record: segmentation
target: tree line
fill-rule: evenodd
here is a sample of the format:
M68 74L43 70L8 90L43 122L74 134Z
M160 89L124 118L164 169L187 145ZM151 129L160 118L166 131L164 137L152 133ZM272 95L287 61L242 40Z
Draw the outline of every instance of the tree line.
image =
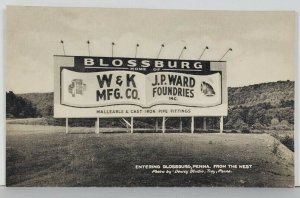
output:
M9 118L31 118L40 116L36 107L34 107L32 103L30 101L23 98L14 94L12 91L8 91L10 92L6 92L6 117Z
M224 128L227 129L239 130L248 129L289 129L293 128L294 120L294 100L283 100L283 99L275 105L274 103L267 102L256 104L250 106L234 105L229 106L228 116L224 116ZM63 120L53 119L53 102L48 102L53 100L53 94L48 95L42 94L40 98L34 97L36 104L32 104L31 100L17 95L10 91L11 92L6 92L6 116L9 118L25 118L46 117L49 125L63 125ZM207 118L207 128L219 128L219 119L215 117ZM85 126L94 124L93 119L81 119L76 121L75 125ZM153 124L153 120L148 118L149 119L141 119L140 124L142 128L143 123L146 125ZM178 119L169 119L168 126L178 126ZM107 121L108 126L120 125L120 121L112 120ZM190 127L190 123L189 118L183 118L183 124L186 128ZM195 124L200 126L195 126L201 128L202 123L201 118Z

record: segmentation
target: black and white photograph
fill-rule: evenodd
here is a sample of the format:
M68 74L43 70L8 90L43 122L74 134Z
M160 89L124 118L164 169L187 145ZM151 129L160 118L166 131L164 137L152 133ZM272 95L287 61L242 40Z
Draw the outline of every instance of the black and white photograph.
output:
M115 8L8 6L6 12L5 42L6 142L6 186L11 187L279 187L294 188L294 140L295 118L294 114L295 96L297 33L296 13L292 11L222 11Z

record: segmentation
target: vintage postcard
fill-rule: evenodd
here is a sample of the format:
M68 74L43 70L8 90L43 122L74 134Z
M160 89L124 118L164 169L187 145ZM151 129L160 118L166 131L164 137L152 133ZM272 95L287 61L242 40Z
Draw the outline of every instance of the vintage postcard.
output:
M218 187L294 187L294 97L296 54L296 21L294 12L278 12L170 10L85 8L41 7L28 7L12 6L7 8L6 17L6 157L6 186L55 186L144 187L148 186L197 187L213 186Z

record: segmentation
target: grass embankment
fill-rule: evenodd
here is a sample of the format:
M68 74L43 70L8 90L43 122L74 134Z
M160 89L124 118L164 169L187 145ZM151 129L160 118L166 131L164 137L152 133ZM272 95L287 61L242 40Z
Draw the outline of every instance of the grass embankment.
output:
M64 134L64 127L19 125L7 124L7 186L14 186L252 186L293 187L293 153L277 140L269 135L265 134L200 134L180 133L172 134L143 133L130 134L126 133L82 134ZM252 169L240 170L234 170L232 174L153 174L148 170L135 169L135 165L145 164L159 165L184 164L246 164L253 165Z

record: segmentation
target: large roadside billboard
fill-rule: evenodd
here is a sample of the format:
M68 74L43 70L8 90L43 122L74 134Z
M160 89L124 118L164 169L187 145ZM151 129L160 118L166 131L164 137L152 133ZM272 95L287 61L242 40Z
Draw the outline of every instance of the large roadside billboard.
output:
M110 117L154 117L165 116L170 117L183 116L226 116L228 109L226 75L226 63L222 61L177 60L169 59L132 58L116 57L63 56L62 56L54 56L54 61L55 65L54 70L54 117L59 118Z

